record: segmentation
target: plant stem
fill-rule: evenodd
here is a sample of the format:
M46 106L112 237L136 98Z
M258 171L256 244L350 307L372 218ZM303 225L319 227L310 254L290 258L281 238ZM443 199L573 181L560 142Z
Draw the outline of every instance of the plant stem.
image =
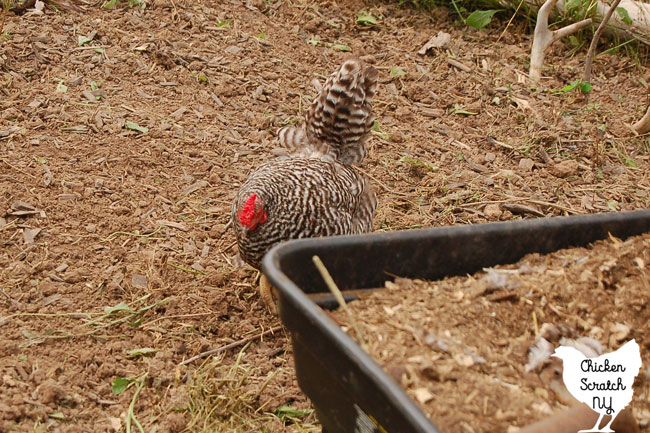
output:
M591 79L591 71L593 59L598 42L599 39L606 26L621 0L614 0L612 4L604 16L602 21L595 32L590 45L585 62L585 66L584 81L589 83Z
M11 0L2 0L3 9L2 16L2 20L0 26L0 36L3 32L7 14L9 9L9 1Z
M145 433L142 426L135 416L134 412L134 408L136 400L140 392L144 385L146 374L137 382L137 388L135 392L129 407L126 419L125 426L126 433L131 433L131 422L133 422L141 433Z
M451 2L454 7L454 8L464 24L466 24L466 20L465 19L461 13L457 5L455 0L451 0Z

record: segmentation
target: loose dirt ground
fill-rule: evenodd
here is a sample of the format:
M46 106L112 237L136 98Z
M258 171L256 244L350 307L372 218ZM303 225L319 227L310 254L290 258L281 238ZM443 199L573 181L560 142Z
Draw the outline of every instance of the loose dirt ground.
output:
M273 137L277 127L297 121L316 92L312 80L322 81L347 55L342 46L374 63L381 73L375 108L378 122L363 169L377 189L381 203L375 221L376 231L640 208L648 205L648 141L632 135L629 126L645 112L648 69L624 57L601 55L594 64L594 88L588 101L578 93L543 91L561 88L581 76L583 51L571 57L560 43L549 53L542 87L533 90L525 83L530 39L517 21L504 32L505 22L479 32L457 24L456 16L442 9L430 17L387 3L229 0L224 2L153 1L146 9L121 7L109 11L88 3L81 12L9 15L0 42L0 367L0 431L123 431L132 413L147 431L272 431L317 429L307 401L295 383L290 343L283 329L256 337L279 324L257 298L254 270L235 266L234 236L227 228L232 197L249 170L282 151ZM420 57L419 48L440 30L452 34L449 45ZM191 356L248 338L253 342L226 350L215 357L179 365ZM382 17L375 28L360 27L354 22L362 9ZM136 380L118 396L110 388L118 377Z
M634 337L640 346L643 365L637 376L627 374L625 386L634 386L634 396L630 406L644 429L650 422L650 371L648 302L650 286L650 234L625 240L612 239L595 242L591 247L560 250L549 255L529 254L515 264L495 267L471 276L451 277L436 282L402 279L386 283L386 289L373 292L364 299L350 303L351 314L365 339L366 350L411 396L442 432L454 433L479 432L510 432L543 419L565 408L564 394L556 397L553 378L546 375L549 357L561 338L574 339L587 336L602 344L602 353L613 352ZM528 369L530 351L541 334L548 339L552 347L545 357L536 356ZM350 316L338 310L334 315L351 333ZM611 363L630 361L630 355L611 354ZM583 428L591 428L595 420Z

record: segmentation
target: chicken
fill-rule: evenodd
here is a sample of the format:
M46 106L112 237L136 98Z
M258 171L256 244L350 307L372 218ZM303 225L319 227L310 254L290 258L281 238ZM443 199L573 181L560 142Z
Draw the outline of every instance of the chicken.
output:
M278 133L280 142L289 149L289 155L266 162L253 171L237 192L232 208L232 222L241 258L256 269L260 268L263 256L272 247L282 241L300 238L365 233L370 231L377 202L375 194L367 180L351 164L360 163L366 153L365 143L374 119L371 103L376 88L378 73L374 67L364 65L358 58L349 58L329 78L305 115L305 124L299 127L284 127ZM263 300L274 310L269 285L262 276L260 290Z
M599 413L598 420L592 429L582 431L592 431L613 432L610 427L617 414L627 406L633 397L633 382L641 366L640 348L635 340L631 340L616 351L592 358L587 358L579 351L572 347L561 346L556 349L553 356L563 360L563 370L562 377L567 389L577 400L586 404ZM603 429L597 429L604 415L611 415L611 419Z

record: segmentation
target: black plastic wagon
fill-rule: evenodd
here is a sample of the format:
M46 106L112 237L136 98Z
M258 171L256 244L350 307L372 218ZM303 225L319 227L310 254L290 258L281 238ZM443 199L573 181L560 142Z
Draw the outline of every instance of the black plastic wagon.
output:
M473 273L485 267L515 262L528 253L547 253L567 247L584 246L611 234L622 239L650 231L650 210L545 218L521 221L412 230L364 235L296 240L276 246L265 256L262 270L280 293L280 317L292 336L297 378L301 389L312 400L325 433L377 432L402 433L416 432L439 433L437 429L398 385L349 337L327 315L318 305L332 305L333 301L326 286L312 261L312 256L319 256L342 291L379 288L395 276L425 279L438 279L449 276Z

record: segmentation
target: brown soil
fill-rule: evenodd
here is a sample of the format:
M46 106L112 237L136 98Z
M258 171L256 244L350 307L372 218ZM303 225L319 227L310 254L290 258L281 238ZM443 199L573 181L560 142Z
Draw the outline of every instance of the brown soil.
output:
M0 347L0 430L63 430L110 431L122 429L136 386L117 396L110 391L115 378L146 378L132 410L146 430L201 430L209 410L199 404L214 400L196 391L198 380L221 396L221 375L237 374L247 395L205 422L236 426L231 430L283 430L283 420L268 414L284 404L299 410L310 407L295 381L289 340L283 330L253 341L236 364L241 344L200 368L200 360L181 367L180 362L201 352L262 333L279 322L259 302L253 270L235 266L234 236L227 228L232 197L249 170L281 151L273 135L280 125L297 121L315 93L312 79L323 80L348 53L339 51L341 43L378 66L381 80L375 108L378 121L364 169L377 188L381 204L374 225L381 230L647 207L650 188L646 139L633 137L627 126L643 115L648 69L612 55L599 56L594 66L595 88L588 102L576 92L547 93L522 84L530 39L517 22L506 31L496 21L487 32L458 27L446 10L436 11L434 19L389 3L232 0L215 4L185 1L151 2L145 10L122 5L112 11L85 4L82 12L9 15L0 44L0 326L3 343ZM546 87L559 89L580 76L582 54L568 58L562 44L549 53ZM415 53L440 29L453 35L449 46L421 57ZM377 28L367 29L354 24L361 9L381 16ZM137 354L128 351L145 348L155 351Z
M548 376L540 381L539 375L546 363L527 373L529 347L534 345L543 323L553 324L555 331L570 339L585 335L600 341L608 353L634 337L640 346L644 365L635 382L632 409L645 428L650 420L650 371L647 367L650 360L650 314L647 306L650 295L650 234L622 241L615 239L596 242L591 247L560 250L549 255L530 254L515 264L497 267L468 277L453 277L434 282L402 279L386 283L386 290L378 290L349 306L365 340L365 348L406 391L444 433L509 431L535 422L564 407L562 396L555 396ZM334 316L349 328L350 316L338 310ZM556 334L553 347L559 345Z

